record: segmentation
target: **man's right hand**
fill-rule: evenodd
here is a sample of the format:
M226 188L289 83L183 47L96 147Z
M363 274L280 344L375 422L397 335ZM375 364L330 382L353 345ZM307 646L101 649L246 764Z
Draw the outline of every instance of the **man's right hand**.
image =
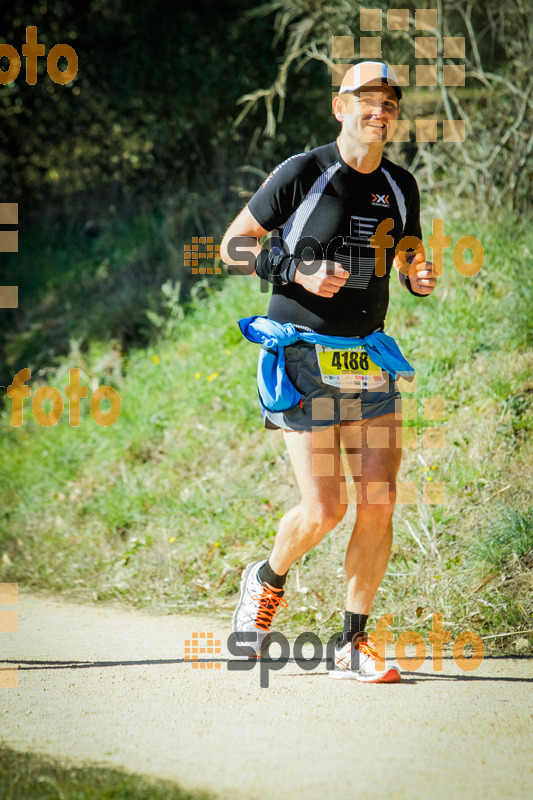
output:
M310 262L300 262L294 276L294 282L301 285L305 289L311 293L324 297L331 298L343 287L350 274L347 270L343 269L339 263L329 260L317 260Z

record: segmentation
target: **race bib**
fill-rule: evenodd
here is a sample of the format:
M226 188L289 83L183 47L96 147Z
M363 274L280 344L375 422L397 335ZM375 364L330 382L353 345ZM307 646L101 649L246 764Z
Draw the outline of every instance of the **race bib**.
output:
M370 358L364 346L359 346L348 349L336 349L317 344L315 346L322 379L324 383L337 387L344 391L352 391L356 392L366 389L374 389L382 385L386 382L381 369Z

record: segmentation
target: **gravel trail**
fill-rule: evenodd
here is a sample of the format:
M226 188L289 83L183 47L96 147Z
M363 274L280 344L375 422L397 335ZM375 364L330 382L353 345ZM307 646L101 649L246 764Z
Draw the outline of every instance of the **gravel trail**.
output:
M429 657L417 672L405 673L401 684L386 686L329 680L324 662L308 673L292 662L269 676L269 688L260 688L259 664L250 671L230 671L227 645L231 621L199 616L158 616L113 605L83 605L24 592L18 594L18 633L0 633L0 677L17 674L17 688L0 688L0 740L16 750L37 752L77 764L99 764L177 782L185 788L207 790L219 799L254 800L267 796L281 800L325 800L390 794L396 800L472 798L533 798L533 660L523 657L486 657L475 672L463 672L446 652L442 672L433 672ZM221 653L196 670L184 657L185 643L196 632L210 632L221 641Z

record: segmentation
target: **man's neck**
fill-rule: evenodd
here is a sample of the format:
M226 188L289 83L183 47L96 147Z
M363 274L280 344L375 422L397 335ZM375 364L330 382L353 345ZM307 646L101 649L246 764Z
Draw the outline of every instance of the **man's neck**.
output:
M370 145L359 142L350 141L340 135L337 139L337 143L341 157L350 167L361 173L370 173L376 170L381 163L384 145Z

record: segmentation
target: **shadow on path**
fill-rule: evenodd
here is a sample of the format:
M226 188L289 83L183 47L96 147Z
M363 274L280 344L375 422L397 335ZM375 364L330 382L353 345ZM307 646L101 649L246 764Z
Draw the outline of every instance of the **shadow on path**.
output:
M179 658L174 659L103 661L81 661L23 660L9 659L0 661L0 671L3 665L8 669L16 665L20 671L70 669L81 669L136 666L188 665L198 664L199 667L220 664L240 664L240 669L234 666L232 671L249 671L258 663L258 659L251 659L207 658L194 660ZM469 681L528 683L533 683L533 678L505 676L485 676L466 672L450 675L439 672L430 672L410 671L404 670L402 674L402 684L412 684L424 680ZM309 664L308 660L289 658L284 666L302 664L299 672L285 672L282 677L316 677L326 675L327 671L305 670L304 666ZM509 656L503 657L487 656L485 660L499 661L504 662L511 658L515 660L530 660L525 656ZM263 659L263 664L278 664L280 659ZM279 671L283 667L279 667L271 671ZM326 665L326 659L322 659L322 663Z

